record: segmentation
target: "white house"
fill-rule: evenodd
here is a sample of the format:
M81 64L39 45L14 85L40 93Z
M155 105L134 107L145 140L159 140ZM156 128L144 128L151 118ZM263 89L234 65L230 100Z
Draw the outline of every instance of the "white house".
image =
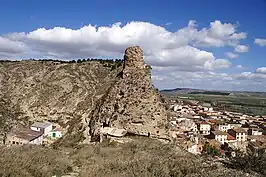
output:
M263 130L258 128L250 128L248 131L248 135L263 135Z
M53 130L48 133L48 137L54 138L54 139L62 137L62 131L56 129L54 130Z
M237 129L230 129L229 128L228 133L234 137L235 137L236 140L239 141L243 142L247 140L247 133L244 129L240 128L235 128Z
M202 122L197 124L198 128L198 129L200 132L200 134L205 135L209 135L210 133L211 125L209 123L205 122Z
M34 122L36 123L32 124L30 128L32 129L30 130L37 131L43 133L44 136L48 135L49 132L52 131L52 123L48 122Z
M214 130L216 131L212 131L211 134L212 138L213 138L217 141L223 144L226 142L227 142L227 133L219 130Z
M218 127L219 130L225 132L226 132L231 128L229 124L220 124Z

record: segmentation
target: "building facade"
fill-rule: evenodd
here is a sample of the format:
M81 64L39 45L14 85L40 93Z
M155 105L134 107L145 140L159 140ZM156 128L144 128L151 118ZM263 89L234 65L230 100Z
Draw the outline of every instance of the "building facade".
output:
M219 130L216 130L211 132L211 137L216 140L216 141L222 143L223 145L226 141L227 143L227 133Z
M247 140L247 133L244 129L240 128L236 128L238 129L230 129L229 128L228 133L234 137L235 137L236 141L240 141L243 142Z
M37 131L43 133L44 136L47 136L50 131L52 131L52 123L48 122L34 122L36 123L32 124L30 128L32 129L30 130Z
M11 131L11 132L7 134L6 141L5 141L7 145L17 145L28 144L32 144L41 145L43 142L43 134L40 132L34 131L28 128L20 128L13 131Z
M211 126L210 124L205 122L200 122L202 123L198 123L197 126L200 133L200 134L205 135L209 135L210 134Z

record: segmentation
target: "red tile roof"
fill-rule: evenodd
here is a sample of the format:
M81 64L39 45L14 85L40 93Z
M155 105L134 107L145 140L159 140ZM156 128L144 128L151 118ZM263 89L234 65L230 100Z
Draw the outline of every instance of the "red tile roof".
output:
M218 122L215 120L210 120L209 122L214 123Z
M199 124L208 124L208 125L210 124L206 122L202 122Z
M228 133L227 134L227 140L235 140L235 137Z

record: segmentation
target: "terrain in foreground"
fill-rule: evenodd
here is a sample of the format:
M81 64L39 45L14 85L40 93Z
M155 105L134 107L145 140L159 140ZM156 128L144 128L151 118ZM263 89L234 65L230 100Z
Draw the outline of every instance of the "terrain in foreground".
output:
M193 176L197 177L202 176L209 176L213 177L224 176L245 176L247 173L250 176L261 176L246 169L246 172L239 170L224 167L224 165L220 163L213 163L214 159L200 158L182 150L172 144L163 144L157 140L153 140L146 138L138 138L129 143L122 144L108 143L108 141L95 145L83 145L73 149L68 149L64 148L56 149L34 146L10 147L11 148L3 147L0 150L0 162L1 166L0 171L0 176L31 177L51 176L55 175L59 176L69 174L67 175L84 177L91 176L101 176L103 177L108 176L113 177L117 176L126 177L141 176L145 177L152 176L156 176L160 177L167 176Z

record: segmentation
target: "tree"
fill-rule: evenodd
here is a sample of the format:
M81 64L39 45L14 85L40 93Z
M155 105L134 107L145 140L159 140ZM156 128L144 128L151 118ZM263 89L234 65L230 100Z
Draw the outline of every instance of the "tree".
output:
M215 155L219 156L221 154L219 150L214 146L208 143L205 143L203 147L203 151L207 153L209 155Z

